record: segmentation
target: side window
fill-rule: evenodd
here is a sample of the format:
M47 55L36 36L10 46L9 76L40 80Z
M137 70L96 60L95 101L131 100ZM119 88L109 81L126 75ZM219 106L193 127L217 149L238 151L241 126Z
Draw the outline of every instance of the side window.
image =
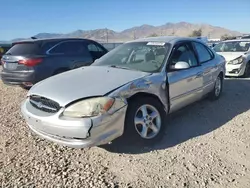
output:
M87 51L84 46L82 42L75 42L69 41L71 42L64 42L53 48L48 52L51 54L56 54L73 55L87 55Z
M207 49L209 52L213 60L214 57L214 54L211 49L207 48Z
M51 42L47 42L43 44L42 45L42 49L44 53L45 51L45 53L57 44L60 42L56 41L49 41Z
M91 44L88 44L88 50L91 52L104 52L102 48L101 48L97 45L93 43L89 43Z
M177 62L183 61L188 63L191 66L189 67L194 67L198 65L198 62L195 56L195 54L190 45L191 44L183 43L185 44L178 45L174 50L170 59L170 67L174 66Z
M97 47L99 52L104 52L104 50L100 47L97 45L95 46Z
M203 63L208 61L212 59L213 59L213 55L211 53L213 52L211 52L203 45L197 42L192 43L194 44L195 50L196 48L197 53L200 63Z
M97 46L95 44L91 43L88 45L88 50L91 52L99 52L99 50Z

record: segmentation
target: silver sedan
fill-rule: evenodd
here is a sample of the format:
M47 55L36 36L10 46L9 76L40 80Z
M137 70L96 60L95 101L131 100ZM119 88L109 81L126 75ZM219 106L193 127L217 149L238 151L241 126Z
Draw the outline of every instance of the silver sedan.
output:
M23 115L30 129L41 137L54 142L71 147L78 148L90 147L109 143L119 137L127 137L131 144L141 143L146 144L154 144L162 138L167 125L166 120L167 115L207 96L214 100L219 98L222 91L225 72L225 60L222 56L218 55L204 43L197 39L174 37L156 37L141 39L126 43L119 46L94 62L91 66L80 68L57 75L47 79L33 86L28 93L27 98L23 101L21 109Z

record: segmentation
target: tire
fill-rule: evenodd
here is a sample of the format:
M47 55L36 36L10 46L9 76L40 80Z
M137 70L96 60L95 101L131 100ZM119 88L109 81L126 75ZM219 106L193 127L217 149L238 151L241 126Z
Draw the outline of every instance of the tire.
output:
M246 65L245 71L243 77L247 78L250 77L250 63L249 61Z
M29 90L31 87L32 86L28 86L22 85L20 87L25 90Z
M217 78L214 85L213 91L210 93L209 98L212 100L216 100L220 98L223 88L223 76L220 74Z
M124 135L125 139L127 140L126 143L130 142L132 144L147 145L151 145L155 144L161 140L163 138L164 134L164 130L166 127L166 113L163 106L159 101L154 98L150 97L143 97L141 98L137 98L129 102L125 120ZM154 118L150 116L154 111ZM145 118L143 118L143 114L142 109L144 113ZM137 120L137 124L135 123L136 118ZM146 109L146 111L143 110Z

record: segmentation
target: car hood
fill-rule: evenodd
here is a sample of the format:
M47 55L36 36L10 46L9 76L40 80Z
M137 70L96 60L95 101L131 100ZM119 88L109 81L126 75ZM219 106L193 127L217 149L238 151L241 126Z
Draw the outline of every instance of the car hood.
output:
M42 81L33 86L28 93L28 95L39 95L58 102L62 107L77 99L98 96L102 96L111 91L125 84L134 80L151 74L148 73L137 71L122 69L103 66L90 66L88 67L80 68L62 73L55 76L53 76Z
M245 52L217 52L217 54L221 55L225 58L227 62L235 59L245 54L243 53Z

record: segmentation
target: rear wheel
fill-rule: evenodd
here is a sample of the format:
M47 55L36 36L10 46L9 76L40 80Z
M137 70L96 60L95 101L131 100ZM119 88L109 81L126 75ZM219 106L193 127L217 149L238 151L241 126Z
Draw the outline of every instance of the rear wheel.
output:
M164 130L166 126L166 113L164 109L162 104L156 99L151 97L145 97L141 98L137 98L129 103L129 104L126 116L124 134L125 137L129 138L129 142L133 144L146 144L148 145L156 143L162 138L164 134Z
M211 100L215 100L219 99L220 96L222 92L223 84L223 77L221 73L217 78L215 82L213 91L211 92L209 97Z

